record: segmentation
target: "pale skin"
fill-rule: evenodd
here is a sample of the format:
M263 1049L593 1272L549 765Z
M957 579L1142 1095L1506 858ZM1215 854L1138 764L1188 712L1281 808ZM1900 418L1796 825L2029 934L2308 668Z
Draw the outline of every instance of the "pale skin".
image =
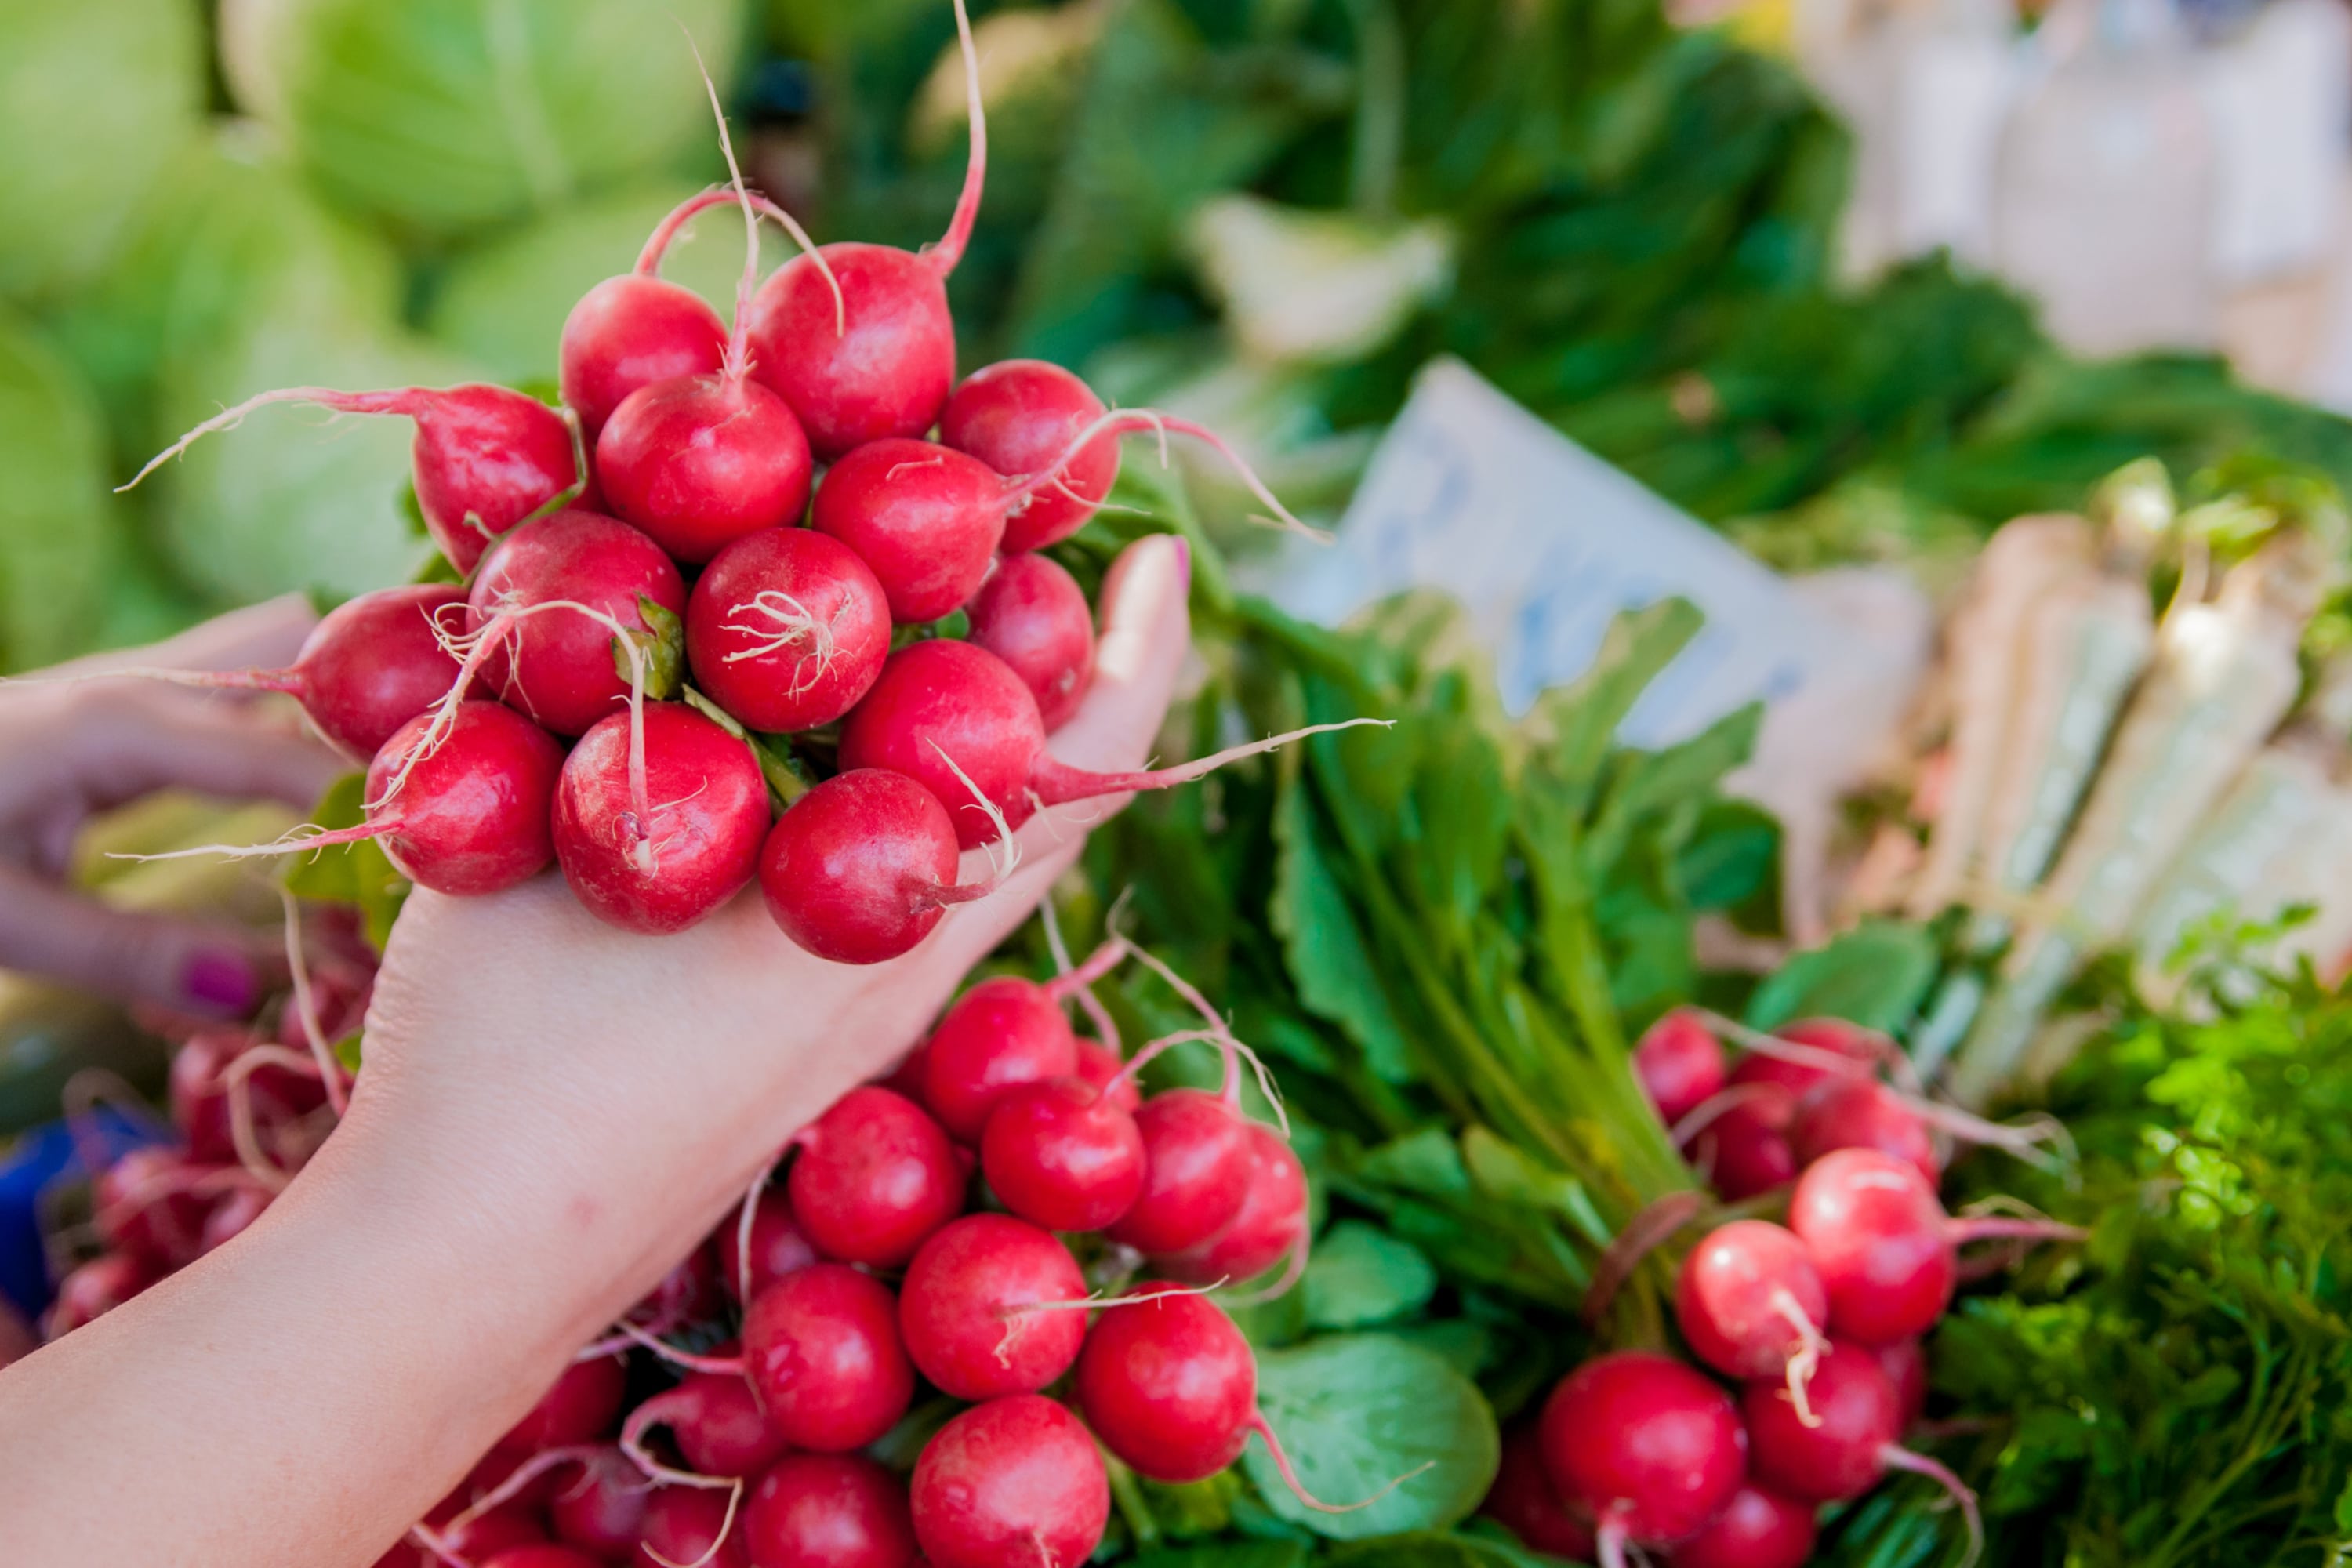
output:
M598 925L551 876L493 899L412 898L384 956L350 1116L253 1229L131 1302L0 1373L0 1509L11 1565L364 1568L454 1485L587 1342L646 1290L733 1205L787 1137L848 1088L886 1069L913 1044L969 968L1024 921L1115 802L1090 802L1039 817L1021 831L1022 867L993 896L954 910L919 948L895 962L857 969L811 959L776 931L754 893L681 935L652 939ZM1186 559L1180 542L1162 536L1130 549L1106 586L1097 676L1084 706L1051 745L1063 761L1100 770L1139 767L1150 751L1186 649ZM963 876L988 874L973 853Z

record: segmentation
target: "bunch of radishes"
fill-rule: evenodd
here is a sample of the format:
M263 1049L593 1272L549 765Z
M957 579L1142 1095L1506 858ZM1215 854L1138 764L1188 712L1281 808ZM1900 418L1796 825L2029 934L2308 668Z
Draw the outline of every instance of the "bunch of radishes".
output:
M1948 1309L1962 1270L1958 1247L1979 1239L2080 1238L2074 1228L2034 1218L1949 1216L1937 1198L1942 1130L2025 1149L2020 1131L1982 1123L1882 1081L1876 1073L1903 1060L1891 1040L1834 1019L1805 1020L1770 1035L1737 1029L1749 1053L1728 1072L1717 1037L1697 1015L1672 1014L1638 1045L1633 1063L1646 1093L1725 1199L1759 1199L1786 1186L1786 1225L1738 1218L1711 1229L1684 1258L1676 1279L1675 1319L1688 1357L1738 1386L1738 1395L1681 1358L1641 1350L1604 1354L1575 1369L1554 1388L1536 1425L1513 1432L1487 1510L1539 1549L1619 1565L1628 1545L1662 1549L1676 1568L1797 1568L1812 1552L1818 1507L1861 1497L1894 1468L1927 1474L1944 1484L1964 1510L1973 1550L1979 1535L1974 1496L1941 1465L1900 1445L1925 1406L1926 1372L1920 1341Z
M1040 805L1179 783L1271 741L1177 769L1111 775L1078 771L1048 754L1045 736L1076 710L1092 675L1096 627L1079 584L1043 550L1084 526L1115 480L1122 432L1209 432L1144 410L1112 414L1074 374L1038 361L1004 361L955 382L955 339L944 287L974 224L986 163L971 27L957 5L972 109L968 180L944 239L921 253L856 242L811 247L786 213L734 185L689 200L655 231L634 272L600 282L571 310L560 342L562 410L499 385L349 393L310 386L265 394L201 426L155 462L266 403L293 401L415 420L414 489L422 518L461 584L385 589L329 616L290 669L196 679L290 691L325 734L370 762L364 825L247 851L272 853L370 837L421 887L476 895L512 886L555 861L583 905L609 922L646 932L675 932L704 918L757 876L777 923L807 950L836 962L876 963L914 946L954 903L983 894L1004 874L959 886L958 853L1007 836ZM658 275L664 250L688 216L732 201L744 214L748 256L731 330L702 298ZM762 213L791 227L804 252L759 284L756 223ZM965 636L938 634L961 611Z

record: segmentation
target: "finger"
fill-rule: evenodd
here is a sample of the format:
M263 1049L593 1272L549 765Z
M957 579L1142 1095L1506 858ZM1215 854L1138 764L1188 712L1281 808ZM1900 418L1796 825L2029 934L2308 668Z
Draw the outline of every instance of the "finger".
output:
M60 742L59 766L78 781L89 799L108 804L123 802L173 785L229 799L273 798L307 810L349 765L316 741L235 710L190 703L98 700L78 705Z
M238 931L110 909L9 868L0 867L0 966L41 975L83 991L124 1002L145 1001L207 1017L243 1017L260 1003L274 977L275 956L261 939Z
M95 654L62 666L49 673L79 675L139 666L208 670L281 668L292 662L319 617L304 595L290 594L213 618L165 640L145 647Z

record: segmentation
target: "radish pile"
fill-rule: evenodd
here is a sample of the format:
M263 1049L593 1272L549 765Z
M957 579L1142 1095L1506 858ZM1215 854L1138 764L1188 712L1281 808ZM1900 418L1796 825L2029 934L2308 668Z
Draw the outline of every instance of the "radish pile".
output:
M972 232L986 166L986 142L971 28L957 0L972 121L967 180L944 238L919 254L872 244L813 246L787 213L734 184L688 200L655 230L634 272L596 284L573 308L561 335L561 410L498 385L353 393L310 386L265 393L196 427L141 474L264 404L292 402L415 421L413 483L423 520L459 584L384 589L328 616L292 669L185 679L289 691L331 740L370 761L365 823L234 853L279 853L372 837L417 885L449 894L489 894L557 866L583 905L607 922L652 934L688 929L757 879L778 925L807 950L837 963L878 963L918 943L952 904L983 895L1010 869L1010 849L985 880L959 882L957 853L1003 839L1039 806L1181 783L1286 735L1173 769L1107 774L1075 770L1049 754L1046 737L1076 711L1094 674L1095 619L1076 581L1043 551L1082 528L1108 495L1126 432L1190 433L1226 454L1282 521L1303 529L1211 432L1147 411L1112 412L1071 372L1032 360L986 365L959 383L945 284ZM698 295L659 276L667 244L693 214L729 202L743 212L748 252L731 329ZM760 283L756 224L764 216L789 228L803 253Z
M1802 1020L1769 1036L1727 1026L1750 1049L1727 1070L1722 1041L1698 1015L1673 1014L1650 1029L1634 1052L1635 1075L1677 1141L1724 1200L1784 1201L1786 1225L1742 1217L1714 1226L1681 1260L1673 1311L1686 1360L1650 1351L1620 1351L1583 1363L1553 1388L1538 1421L1507 1434L1505 1461L1485 1509L1537 1549L1620 1568L1632 1548L1658 1550L1677 1568L1798 1568L1812 1552L1818 1508L1862 1497L1895 1468L1929 1476L1959 1503L1974 1551L1980 1539L1974 1496L1942 1465L1901 1445L1924 1409L1927 1374L1920 1340L1947 1310L1962 1273L1958 1247L1977 1240L2080 1239L2074 1228L2032 1218L1949 1216L1936 1195L1948 1133L2028 1151L2029 1135L1971 1119L1880 1079L1879 1069L1906 1065L1885 1037L1833 1019Z
M1155 959L1115 937L1087 963L1048 983L1000 975L970 987L887 1080L856 1088L792 1139L775 1171L605 1338L590 1346L467 1479L381 1561L383 1568L595 1568L599 1564L714 1568L1071 1568L1094 1552L1108 1520L1108 1454L1142 1477L1171 1483L1197 1480L1231 1466L1255 1432L1289 1467L1256 1405L1256 1362L1239 1329L1202 1290L1281 1269L1276 1291L1299 1277L1307 1244L1307 1182L1282 1132L1243 1114L1240 1071L1255 1059L1212 1016L1123 1060L1114 1046L1076 1034L1064 1009L1129 955L1195 994ZM331 1125L344 1082L337 1068L332 1100L304 1043L356 1027L369 989L363 946L345 941L302 991L275 1035L207 1030L184 1044L173 1072L173 1106L185 1147L130 1154L97 1180L97 1228L108 1249L67 1279L48 1331L66 1333L250 1224ZM1226 1060L1223 1089L1142 1092L1137 1072L1153 1056L1186 1041L1211 1041ZM906 1474L869 1453L929 1392L966 1405L931 1432Z

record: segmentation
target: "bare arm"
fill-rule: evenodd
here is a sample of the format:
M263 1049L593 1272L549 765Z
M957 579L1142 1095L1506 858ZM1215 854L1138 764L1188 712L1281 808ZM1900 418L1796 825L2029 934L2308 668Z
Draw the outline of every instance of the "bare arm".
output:
M1024 868L992 897L956 911L912 954L870 969L830 965L803 955L775 931L754 896L681 935L652 939L599 926L551 876L497 899L415 898L398 926L379 980L351 1116L283 1197L246 1235L134 1300L0 1373L0 1503L12 1563L363 1568L441 1497L554 1378L574 1350L640 1296L728 1209L789 1133L910 1046L967 968L1018 924L1075 858L1100 802L1023 830ZM1139 765L1157 730L1186 647L1181 547L1160 539L1131 550L1108 588L1097 678L1084 710L1054 741L1064 760L1098 768Z

